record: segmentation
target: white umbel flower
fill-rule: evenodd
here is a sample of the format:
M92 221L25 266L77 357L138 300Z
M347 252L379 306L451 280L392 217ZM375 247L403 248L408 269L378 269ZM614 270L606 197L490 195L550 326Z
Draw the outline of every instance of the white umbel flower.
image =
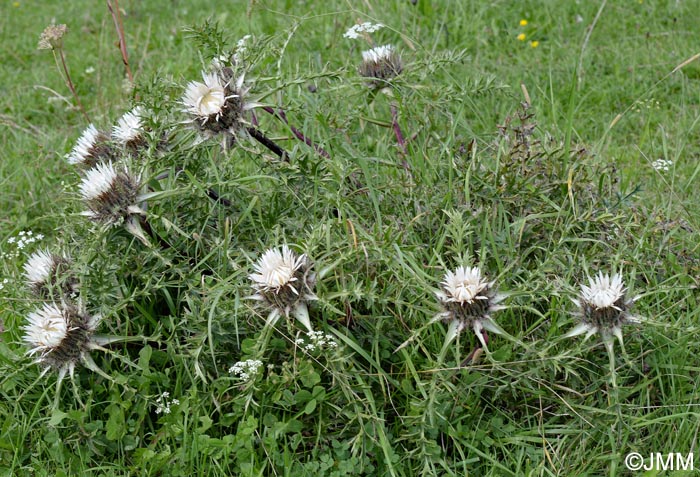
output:
M389 44L381 46L362 52L363 61L360 66L359 71L360 75L366 78L370 79L369 85L373 87L382 87L387 85L387 82L401 73L403 69L401 58L393 46Z
M142 118L143 110L142 106L136 106L133 110L126 113L120 118L112 130L112 137L115 142L127 147L136 147L144 142Z
M343 35L346 38L351 39L355 39L359 38L361 33L373 33L384 27L384 25L380 23L374 24L370 22L365 22L360 24L356 24L349 28Z
M600 273L593 278L589 278L589 285L581 285L581 292L579 298L571 300L580 308L575 314L582 321L564 336L571 337L586 333L585 339L599 332L606 346L611 347L613 335L623 344L621 327L627 323L638 323L642 320L629 313L628 309L639 297L629 299L625 297L626 290L621 275L617 273L611 275Z
M38 250L30 256L24 266L24 274L29 288L36 294L43 297L50 296L57 291L69 296L75 292L77 288L77 280L69 273L70 261L66 256L54 254L46 250Z
M92 167L97 163L111 159L113 155L111 148L107 143L108 137L96 128L92 123L83 132L81 136L72 150L67 156L67 160L69 164L85 167Z
M450 341L463 330L472 327L484 349L488 348L482 332L486 330L499 334L503 333L502 329L491 319L491 314L506 307L499 304L506 296L497 293L493 286L495 282L488 282L482 277L481 270L477 267L466 267L460 266L454 271L447 271L441 283L441 289L436 291L436 295L445 310L435 317L447 321L450 325L446 342Z
M249 275L255 294L251 298L262 302L271 309L267 322L272 326L281 315L287 316L292 315L304 325L308 330L312 331L306 301L317 299L313 293L313 287L315 283L315 275L310 272L311 264L306 255L297 256L285 245L280 249L270 249L266 251L254 266L255 273Z

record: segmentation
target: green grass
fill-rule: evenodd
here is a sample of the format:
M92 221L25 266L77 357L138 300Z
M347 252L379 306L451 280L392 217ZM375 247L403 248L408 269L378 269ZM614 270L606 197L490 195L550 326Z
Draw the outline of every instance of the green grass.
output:
M104 3L7 1L0 5L1 79L0 226L2 336L0 343L0 475L203 475L379 475L570 476L627 475L623 460L628 452L693 452L698 426L700 350L697 303L699 215L695 206L699 169L700 62L682 63L698 53L695 37L700 14L691 2L478 2L417 0L298 2L142 2L122 0L123 21L137 88L127 89L115 29ZM163 196L148 202L148 222L169 247L146 247L119 227L102 230L80 216L79 174L63 159L86 126L48 51L35 50L40 33L54 19L69 26L64 52L79 95L93 122L106 130L135 103L151 110L151 148L129 162ZM42 246L71 254L85 307L104 316L98 333L133 339L91 354L109 379L80 366L56 396L56 372L42 376L21 342L26 316L42 304L23 285L22 268L28 254ZM285 163L251 140L224 151L216 140L195 145L178 102L186 86L220 50L231 51L245 34L255 35L249 49L251 96L285 110L290 123L330 153L327 159L293 138L292 129L257 109L258 127L290 153ZM249 300L252 265L266 249L284 244L310 256L318 275L310 318L316 329L333 336L339 348L308 352L295 341L305 336L293 319L265 329L266 313ZM441 309L434 293L447 270L475 264L509 297L494 319L510 336L490 334L489 351L463 369L458 366L479 343L467 329L440 356L448 326L429 322ZM596 271L621 270L643 324L624 327L625 351L617 344L613 371L600 337L562 339L576 323L571 299ZM385 23L373 40L397 45L405 64L389 96L370 92L355 70L367 43L342 37L357 20ZM227 369L245 359L260 359L264 367L253 383L241 383ZM409 152L401 157L391 126L390 104L396 104ZM27 229L45 237L18 253L10 239ZM163 392L178 400L169 414L155 412ZM232 203L224 207L206 197L211 188ZM660 157L674 162L667 173L651 167ZM210 29L193 34L208 19L219 26L220 38ZM535 126L527 141L517 139L516 128ZM532 102L525 112L523 84ZM168 149L156 147L164 134Z

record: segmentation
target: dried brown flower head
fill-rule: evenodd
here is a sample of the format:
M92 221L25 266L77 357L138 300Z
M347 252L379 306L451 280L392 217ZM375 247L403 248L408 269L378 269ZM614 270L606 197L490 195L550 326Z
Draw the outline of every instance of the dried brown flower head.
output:
M54 25L53 24L46 27L42 33L38 45L38 49L42 50L45 49L49 49L53 50L62 48L62 39L68 30L66 24Z

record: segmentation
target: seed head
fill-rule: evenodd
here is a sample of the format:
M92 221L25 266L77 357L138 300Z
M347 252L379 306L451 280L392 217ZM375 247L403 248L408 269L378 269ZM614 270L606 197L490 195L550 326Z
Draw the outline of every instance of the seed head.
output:
M53 50L62 48L62 38L67 32L67 27L64 23L59 25L50 25L45 28L40 37L38 45L38 49L49 49Z

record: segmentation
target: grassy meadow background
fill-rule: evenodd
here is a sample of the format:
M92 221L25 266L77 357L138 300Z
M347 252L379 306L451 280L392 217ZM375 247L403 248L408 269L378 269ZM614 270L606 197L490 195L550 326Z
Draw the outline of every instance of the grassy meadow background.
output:
M622 461L628 452L698 452L700 341L697 283L699 277L700 61L685 61L700 53L700 8L691 1L408 1L119 1L136 88L128 88L111 17L104 2L1 1L0 6L0 257L0 475L327 476L376 475L572 476L627 475ZM194 38L188 27L216 24L229 51L243 35L252 34L251 97L285 108L289 121L329 152L328 160L295 139L285 125L259 111L260 127L291 153L288 165L254 144L222 151L215 141L145 158L146 176L183 169L161 183L172 196L149 204L149 218L173 248L155 253L119 231L98 231L79 215L78 174L64 159L86 126L49 52L36 50L40 33L53 21L69 25L64 47L72 79L93 123L106 129L138 102L155 112L152 127L158 132L185 120L177 101L215 55L216 34L211 29ZM24 287L21 269L28 254L40 247L59 247L74 256L82 281L81 298L104 317L100 332L138 338L91 355L112 380L78 367L75 387L67 380L56 399L56 372L42 378L22 343L24 317L37 306ZM315 328L333 336L339 348L308 353L296 344L298 330L282 320L268 337L262 327L265 318L249 301L251 264L268 248L286 243L313 258L320 275L310 316ZM470 329L460 335L441 364L437 361L447 329L443 323L424 326L440 309L434 293L447 270L477 264L508 295L507 308L493 317L514 339L491 334L490 353L469 367L457 367L478 343ZM621 270L644 324L624 327L625 349L616 344L615 387L605 349L598 337L560 339L576 323L572 301L586 277L598 272ZM406 157L401 156L392 131L388 97L371 95L356 71L367 42L342 37L358 20L384 23L373 40L398 46L405 66L393 89L401 127L409 141ZM235 362L254 358L263 360L263 371L253 383L242 383L227 372ZM18 251L15 240L23 230L44 237ZM206 197L207 187L218 191L233 203L223 208ZM165 392L178 401L168 413L156 412ZM666 172L652 167L658 158L673 162ZM517 127L533 133L518 141Z

